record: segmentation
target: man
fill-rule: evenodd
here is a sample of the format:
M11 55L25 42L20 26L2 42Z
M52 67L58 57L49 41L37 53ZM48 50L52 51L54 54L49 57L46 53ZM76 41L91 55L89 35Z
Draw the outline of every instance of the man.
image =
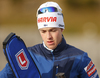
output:
M76 48L75 47L68 44L66 42L62 33L64 29L64 25L63 18L62 10L58 4L54 2L46 2L39 7L37 11L37 22L39 31L41 36L43 40L43 42L42 44L38 44L32 47L28 47L28 50L30 54L34 60L39 70L42 77L43 78L56 78L56 74L59 73L64 73L65 77L68 78L99 78L97 71L94 64L93 63L86 53ZM8 64L7 64L5 68L0 72L0 78L14 78L14 76Z

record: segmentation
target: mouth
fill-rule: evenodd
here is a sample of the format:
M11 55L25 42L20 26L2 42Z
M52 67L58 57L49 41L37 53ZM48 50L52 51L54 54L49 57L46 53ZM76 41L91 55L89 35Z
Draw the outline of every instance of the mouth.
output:
M47 41L48 46L49 45L53 45L54 43L54 41Z

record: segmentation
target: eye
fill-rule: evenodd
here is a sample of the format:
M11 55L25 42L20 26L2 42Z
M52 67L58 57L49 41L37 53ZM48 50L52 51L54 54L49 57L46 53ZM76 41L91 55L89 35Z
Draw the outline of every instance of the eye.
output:
M57 29L53 29L50 31L55 32L57 31Z
M42 30L39 32L44 33L46 32L46 30Z

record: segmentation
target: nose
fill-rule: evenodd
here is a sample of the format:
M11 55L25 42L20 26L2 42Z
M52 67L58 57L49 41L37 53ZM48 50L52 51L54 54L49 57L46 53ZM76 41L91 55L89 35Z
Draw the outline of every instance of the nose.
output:
M52 37L51 33L49 32L47 32L47 39L51 39Z

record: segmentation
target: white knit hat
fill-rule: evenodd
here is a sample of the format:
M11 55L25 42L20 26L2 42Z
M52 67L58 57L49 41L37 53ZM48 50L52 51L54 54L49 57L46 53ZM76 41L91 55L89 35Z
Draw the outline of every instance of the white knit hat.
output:
M44 3L38 8L37 13L37 21L38 29L48 27L55 27L64 29L64 25L63 18L62 10L59 5L55 2L48 2ZM56 12L50 12L46 11L45 13L39 14L38 15L38 11L42 8L46 8L44 7L53 7L57 8L58 11Z

